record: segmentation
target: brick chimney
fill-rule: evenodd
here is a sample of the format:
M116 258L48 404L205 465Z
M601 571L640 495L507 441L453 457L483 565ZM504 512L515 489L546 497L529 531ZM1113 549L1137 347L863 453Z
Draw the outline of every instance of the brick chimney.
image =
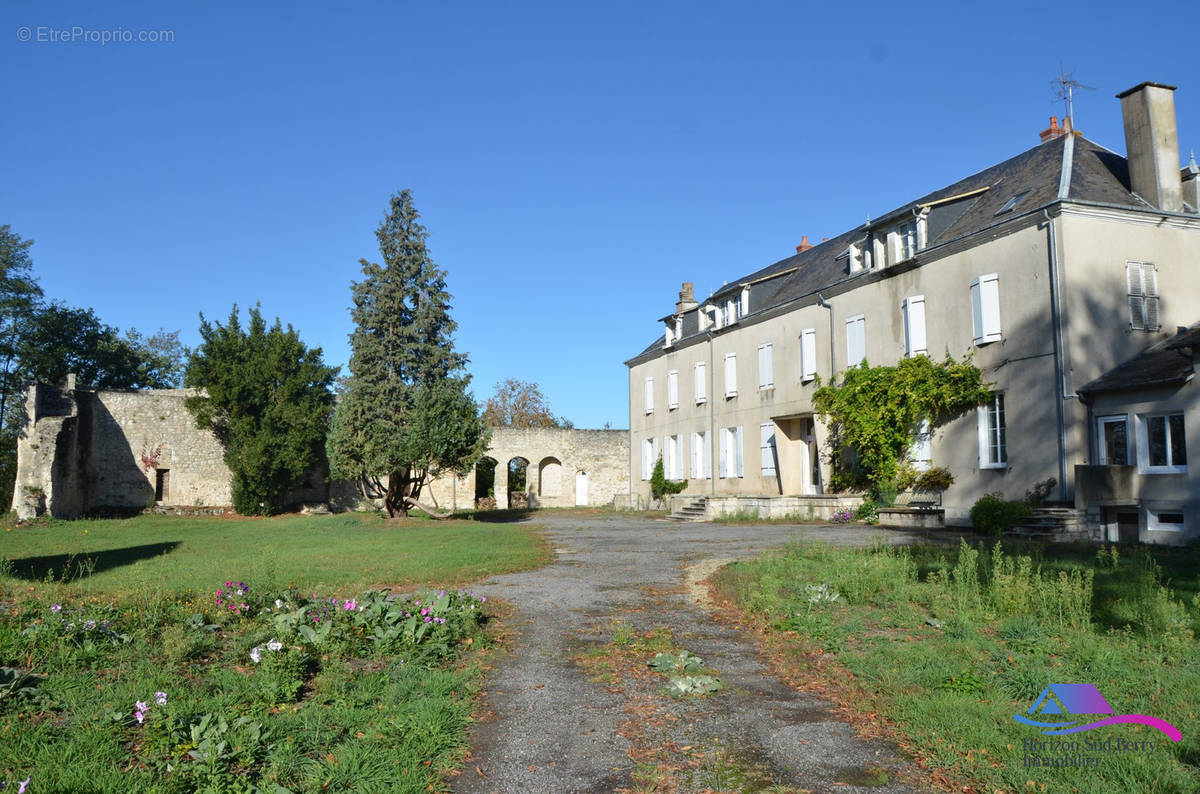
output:
M1173 93L1176 87L1157 83L1145 82L1117 95L1121 102L1131 186L1132 191L1158 209L1175 212L1183 211L1182 184Z
M1057 116L1050 116L1050 126L1039 133L1040 139L1043 143L1072 133L1074 132L1071 117L1069 116L1064 117L1062 126L1059 125Z
M796 246L796 250L797 254L802 253L810 249L814 246L808 242L807 235L803 235L801 245Z
M676 307L676 314L681 314L691 309L695 308L698 304L694 297L694 282L683 282L679 294L679 298Z

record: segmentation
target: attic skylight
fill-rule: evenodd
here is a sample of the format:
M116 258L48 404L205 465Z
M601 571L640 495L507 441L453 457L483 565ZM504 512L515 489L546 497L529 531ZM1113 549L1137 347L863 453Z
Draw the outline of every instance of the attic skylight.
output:
M1028 193L1028 191L1024 191L1013 196L998 210L994 214L996 216L1007 213L1012 211Z

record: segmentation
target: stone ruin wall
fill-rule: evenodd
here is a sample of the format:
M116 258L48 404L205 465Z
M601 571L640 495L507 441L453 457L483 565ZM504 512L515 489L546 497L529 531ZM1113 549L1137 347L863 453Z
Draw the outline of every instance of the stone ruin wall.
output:
M230 474L220 445L210 431L198 429L184 402L195 390L99 391L76 389L69 383L65 389L36 385L27 394L25 424L18 440L18 468L12 508L24 519L45 513L66 518L104 512L130 512L154 506L221 507L231 504ZM587 472L587 504L610 505L617 494L628 494L628 433L624 430L587 430L494 428L487 455L497 461L495 484L497 507L507 507L507 462L515 456L528 460L527 489L532 507L575 505L577 472ZM367 509L373 506L358 496L352 484L344 482L325 483L325 471L315 471L303 488L284 496L289 505L329 501L335 509ZM431 484L421 498L445 508L462 509L474 507L475 471L463 478L445 476ZM161 503L154 500L157 469L168 469L167 491Z

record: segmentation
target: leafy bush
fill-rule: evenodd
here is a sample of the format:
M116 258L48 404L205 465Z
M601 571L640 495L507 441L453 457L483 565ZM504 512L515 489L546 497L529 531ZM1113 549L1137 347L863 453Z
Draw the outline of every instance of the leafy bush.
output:
M872 500L866 500L859 505L855 512L855 518L863 521L869 524L874 524L878 522L878 504Z
M703 696L719 691L724 687L723 682L719 678L708 675L689 675L671 677L665 692L674 697Z
M978 530L998 537L1029 516L1032 508L1024 501L1005 501L1001 492L994 492L981 497L973 506L970 512L971 522Z
M678 494L687 488L688 480L678 481L666 480L663 459L660 455L653 470L650 483L652 495L655 500L660 500L666 495Z
M933 467L916 476L912 485L913 490L923 492L934 492L939 493L948 489L953 483L955 478L948 468L940 467Z
M658 672L693 672L702 669L703 660L699 657L692 655L686 650L682 650L677 654L663 652L657 653L647 665Z
M1034 508L1041 506L1046 500L1049 495L1058 484L1056 478L1051 477L1037 483L1029 490L1026 491L1025 498L1025 503Z

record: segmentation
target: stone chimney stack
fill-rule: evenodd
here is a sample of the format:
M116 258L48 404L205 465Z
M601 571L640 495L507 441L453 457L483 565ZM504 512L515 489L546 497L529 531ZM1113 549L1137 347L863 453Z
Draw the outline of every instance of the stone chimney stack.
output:
M1122 107L1131 189L1154 207L1166 211L1179 212L1183 210L1181 174L1173 93L1176 87L1152 82L1145 82L1118 95Z
M679 294L679 298L676 307L676 315L681 314L691 309L695 308L698 304L694 297L694 282L683 282Z

